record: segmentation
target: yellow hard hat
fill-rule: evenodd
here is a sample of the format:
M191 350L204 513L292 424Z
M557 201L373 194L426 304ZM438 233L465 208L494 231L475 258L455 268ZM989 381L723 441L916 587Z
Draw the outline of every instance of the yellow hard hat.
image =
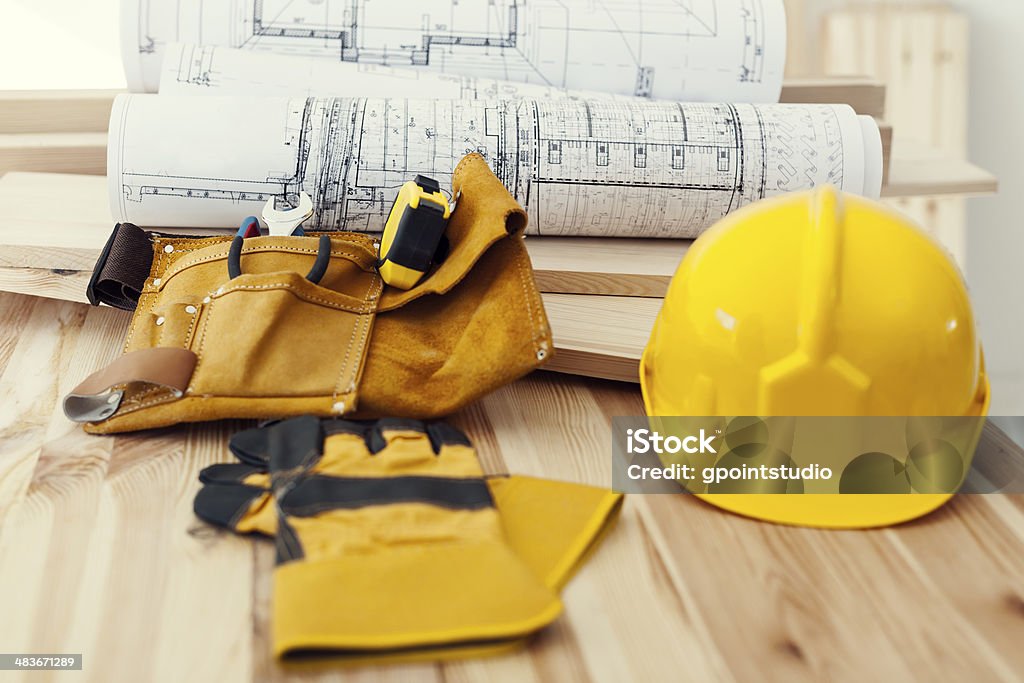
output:
M990 392L974 318L964 280L946 251L907 219L878 203L825 187L758 202L727 217L695 242L676 272L641 362L640 377L648 416L971 416L979 418L965 457L969 466L988 407ZM701 499L739 514L781 523L821 527L860 528L899 523L929 513L950 498L951 493L837 494L700 494Z

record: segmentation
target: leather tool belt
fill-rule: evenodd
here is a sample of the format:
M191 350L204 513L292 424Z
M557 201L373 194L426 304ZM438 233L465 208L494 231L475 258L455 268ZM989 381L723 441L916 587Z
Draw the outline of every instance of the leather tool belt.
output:
M522 237L527 217L479 155L464 157L453 174L452 187L459 200L448 229L449 253L418 285L406 291L385 287L376 269L377 249L372 236L344 232L283 237L175 237L146 232L131 224L117 225L95 269L89 291L90 300L134 311L121 358L87 378L65 398L65 413L94 433L112 433L224 418L265 418L303 415L373 417L385 415L426 419L448 414L543 364L553 352L550 331Z

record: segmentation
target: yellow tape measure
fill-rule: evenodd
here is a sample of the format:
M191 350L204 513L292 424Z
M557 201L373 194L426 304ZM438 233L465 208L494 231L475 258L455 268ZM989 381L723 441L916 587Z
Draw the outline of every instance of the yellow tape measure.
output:
M383 232L378 258L378 270L384 282L390 286L405 290L410 289L417 284L433 264L446 229L451 210L447 197L443 194L437 181L418 174L415 179L404 183L392 207Z

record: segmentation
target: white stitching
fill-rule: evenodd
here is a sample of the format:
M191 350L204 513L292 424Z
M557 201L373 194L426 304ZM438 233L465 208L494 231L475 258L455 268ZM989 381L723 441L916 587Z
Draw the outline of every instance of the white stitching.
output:
M118 410L114 417L118 417L136 412L140 410L157 404L170 402L176 400L180 400L181 397L177 396L173 393L169 393L135 405L130 405L122 410Z
M204 318L199 347L196 352L197 360L192 377L198 377L205 355L205 342L214 309L213 303L222 299L226 295L233 292L245 290L284 289L297 296L300 300L320 303L329 308L356 314L358 321L367 315L373 313L375 309L370 307L370 303L376 303L380 288L380 278L374 275L362 305L359 309L349 308L315 297L304 296L288 283L276 283L264 285L243 285L224 290L212 298ZM335 383L335 389L332 397L336 398L345 368L344 362L339 372L339 376ZM356 333L355 328L349 342L345 358L349 357ZM365 300L376 287L378 290L369 302Z
M293 293L296 297L306 301L318 303L331 308L357 313L364 313L370 310L365 299L358 308L348 304L343 304L306 294L292 284L285 282L279 283L270 283L262 285L239 285L225 289L217 294L212 298L219 299L230 293L244 290L251 291L275 289L284 289Z
M145 287L144 283L139 302L129 327L129 330L122 348L122 353L126 353L142 318L152 313L155 303L155 293L147 293ZM155 273L160 273L163 260L165 255L162 249L156 250L159 243L159 238L154 238L153 247L154 252L157 257L154 264L151 268L146 280L153 277ZM141 308L145 300L146 305L144 309Z
M533 328L533 336L531 341L534 343L535 351L539 349L539 341L545 336L543 326L540 321L534 316L533 303L537 303L541 307L540 301L533 302L535 291L531 293L527 280L527 274L528 270L524 261L527 258L525 252L525 246L519 243L515 259L520 278L520 282L526 301L528 314Z
M110 419L135 412L141 409L158 403L181 399L174 390L168 388L160 385L157 385L152 388L143 392L137 396L123 402L115 413ZM154 394L161 394L151 399L143 401L139 400Z
M351 373L346 372L356 334L358 328L362 329L359 338L358 347L365 349L365 344L373 311L369 311L365 314L360 314L357 319L357 326L353 330L335 386L332 396L332 400L336 401L341 388L342 381L346 374L352 374L350 385L354 387L358 364L358 359L356 366ZM382 279L374 277L364 297L364 301L371 300L377 303L382 286ZM350 389L345 393L351 393Z
M206 262L225 259L229 256L227 251L219 252L189 261L182 259L180 263L162 278L161 289L173 277L188 269ZM254 246L249 248L243 247L242 254L273 252L282 252L298 254L318 254L318 249L312 249L283 246L279 247L278 246ZM330 257L339 257L346 258L360 267L364 265L360 259L367 260L366 254L362 256L353 252L331 249Z
M198 320L203 309L204 304L200 303L195 305L196 309L196 313L192 315L192 319L183 341L183 348L189 348L194 331Z
M486 165L486 161L479 153L470 153L465 156L457 165L452 174L452 187L455 192L461 190L462 180L460 176L464 167L477 160L483 161Z
M197 359L189 384L190 389L194 380L199 374L199 370L202 364L204 357L205 340L214 308L214 302L211 298L211 302L205 309L206 313L203 317L203 322L202 331L200 336L199 347L196 353Z

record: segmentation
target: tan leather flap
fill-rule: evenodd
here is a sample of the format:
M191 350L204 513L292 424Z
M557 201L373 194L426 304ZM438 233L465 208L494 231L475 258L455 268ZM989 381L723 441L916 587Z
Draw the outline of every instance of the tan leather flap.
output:
M447 232L450 248L447 258L416 286L407 291L386 287L381 297L379 312L393 310L425 295L446 293L461 281L488 249L500 240L521 234L527 226L527 215L489 168L486 161L478 154L470 154L461 161L453 173L453 193L457 198L456 208L451 218Z
M106 367L92 374L71 391L64 399L64 412L69 419L78 422L96 422L106 419L116 412L124 395L123 387L130 385L144 385L168 389L179 398L188 386L197 360L196 355L187 349L161 347L138 350L123 355Z

